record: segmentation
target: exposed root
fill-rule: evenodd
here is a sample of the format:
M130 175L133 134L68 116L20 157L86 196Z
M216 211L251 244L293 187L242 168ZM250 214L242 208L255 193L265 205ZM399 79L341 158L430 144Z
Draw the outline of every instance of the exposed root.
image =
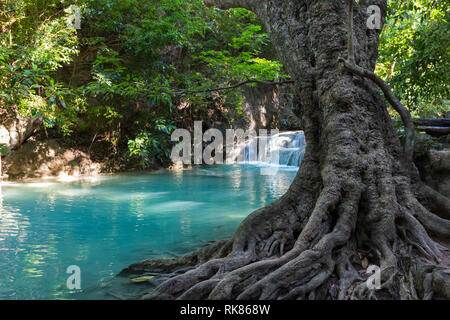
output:
M398 196L400 200L411 214L423 225L428 232L441 238L446 238L450 237L450 221L442 218L432 213L420 203L410 190L409 186L403 181L399 181L398 186Z
M378 159L387 157L382 146L366 157L365 169L361 174L350 166L346 171L336 169L341 163L331 165L321 172L323 184L319 193L304 186L309 178L317 179L314 172L299 172L301 179L296 179L287 194L274 203L251 214L241 225L232 240L217 243L196 253L177 259L147 261L127 268L128 272L159 272L167 279L142 298L147 299L368 299L428 299L447 295L448 281L447 266L440 266L443 248L430 238L428 232L441 236L449 236L448 221L433 214L415 198L408 178L403 175L393 175L389 169L390 163L380 163ZM380 288L371 290L366 283L368 264L378 265L381 271ZM305 165L314 163L313 159L306 157ZM298 204L298 197L305 205ZM359 259L364 256L365 264Z
M425 228L438 234L447 235L449 231L436 229L436 225L423 221L432 214L415 199L405 186L404 180L383 181L385 190L374 199L370 186L363 190L358 184L346 183L335 177L331 186L323 188L312 211L305 224L300 222L306 218L294 210L295 206L285 206L290 197L284 197L278 202L251 215L243 224L232 241L215 244L213 249L203 249L203 255L190 255L184 258L184 264L179 261L171 271L164 274L169 277L143 299L310 299L318 297L332 299L374 299L390 297L404 299L429 299L447 294L448 272L437 265L441 262L441 246L430 238ZM369 289L365 280L365 269L369 266L357 261L358 252L363 252L367 259L381 268L381 286L379 290ZM287 218L296 216L297 223L291 223L292 228L285 227ZM361 201L364 201L365 216L361 216ZM367 232L366 236L357 236L356 229L360 232ZM253 233L243 232L250 224ZM447 220L434 216L433 219L441 219L445 222L441 227L446 227ZM292 208L287 210L273 211L280 208ZM294 242L295 232L299 232ZM146 270L152 267L148 264Z
M255 6L254 10L264 19L275 45L296 82L295 90L304 118L304 127L307 140L307 150L299 172L288 192L279 200L249 215L240 226L232 240L204 258L196 254L170 262L180 272L158 266L168 278L144 298L151 299L413 299L450 298L448 264L442 258L442 248L429 235L448 238L450 231L450 201L422 184L411 160L414 129L408 113L372 71L375 65L378 34L365 29L366 10L353 10L356 30L349 39L355 38L349 57L351 63L343 62L349 72L343 74L338 68L337 57L343 56L344 47L342 13L345 9L330 1L314 1L307 5L294 2L285 2L281 5ZM385 105L373 82L369 78L379 84L408 127L409 133L403 152ZM366 285L368 265L377 265L380 269L380 288ZM245 6L248 1L206 1L210 3L222 3L222 7ZM151 263L147 262L148 268L141 268L147 272L152 271Z
M336 272L338 276L339 280L339 292L337 297L339 300L343 300L347 298L347 293L352 284L357 281L362 281L362 277L357 271L352 262L352 257L354 254L354 248L349 248L348 245L341 249L338 253L338 257L336 260Z
M428 209L435 213L439 216L444 219L450 220L450 199L446 197L430 187L422 183L420 183L417 194L419 197L418 199L425 204Z

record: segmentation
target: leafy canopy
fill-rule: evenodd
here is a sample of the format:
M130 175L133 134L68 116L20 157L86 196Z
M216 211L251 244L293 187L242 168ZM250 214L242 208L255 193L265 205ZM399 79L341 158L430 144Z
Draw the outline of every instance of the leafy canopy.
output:
M379 57L376 72L389 83L394 92L411 111L416 116L441 116L450 109L449 93L450 89L450 61L449 57L450 47L450 8L445 1L417 0L404 0L400 1L390 0L388 4L388 14L385 26L380 41Z
M254 13L244 9L219 10L214 8L206 8L201 0L2 0L0 5L0 104L6 109L35 117L42 117L46 126L68 135L74 131L99 133L110 145L112 153L118 153L121 148L127 149L131 158L138 158L144 167L151 157L163 162L170 147L169 135L181 117L178 106L182 103L190 107L193 115L198 111L216 108L217 103L241 112L242 95L239 88L220 93L208 92L180 95L180 93L224 86L251 79L269 81L286 77L270 43L269 38ZM390 84L394 91L416 116L437 116L448 110L450 47L449 8L444 1L420 0L391 1L386 24L381 40L379 61L376 72ZM69 9L72 4L81 9L81 30L76 30L67 22L73 11Z

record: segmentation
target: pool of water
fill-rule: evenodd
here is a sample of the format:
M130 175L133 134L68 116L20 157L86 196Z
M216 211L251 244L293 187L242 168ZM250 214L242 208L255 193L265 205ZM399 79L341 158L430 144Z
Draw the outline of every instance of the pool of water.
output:
M201 167L181 172L171 172L165 171L153 173L86 178L71 182L45 181L26 183L6 183L1 185L0 200L0 299L59 299L70 298L71 294L66 285L69 275L65 272L70 265L77 265L81 271L81 288L86 289L109 280L122 269L132 263L151 257L167 257L184 254L206 244L210 241L231 237L241 221L252 211L277 199L287 190L296 173L296 168L281 168L275 176L260 175L260 168L248 165L225 165Z

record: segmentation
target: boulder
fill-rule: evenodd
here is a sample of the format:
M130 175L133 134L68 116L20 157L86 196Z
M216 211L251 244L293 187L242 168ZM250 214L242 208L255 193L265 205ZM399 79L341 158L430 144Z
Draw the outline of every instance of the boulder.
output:
M446 147L440 150L434 149L428 150L425 154L415 159L416 166L418 167L422 180L430 186L438 191L445 196L450 197L450 148Z
M14 114L7 114L3 113L5 114L0 115L0 144L5 144L9 149L14 149L18 147L23 143L32 135L42 122L41 118L24 117Z
M95 175L101 173L101 165L91 160L88 154L82 151L70 148L64 148L55 140L48 140L44 142L40 141L29 141L24 144L5 158L5 163L4 168L8 178L9 179L43 178L56 176L63 177L76 177L82 175Z

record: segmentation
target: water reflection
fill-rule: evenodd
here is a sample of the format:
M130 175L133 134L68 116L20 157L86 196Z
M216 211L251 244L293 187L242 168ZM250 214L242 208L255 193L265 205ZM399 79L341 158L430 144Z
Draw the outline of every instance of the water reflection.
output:
M163 172L141 175L121 175L67 182L50 181L22 184L4 184L0 189L0 299L53 299L71 297L65 285L68 276L65 272L68 266L77 265L82 269L82 288L87 288L108 280L123 268L131 263L150 257L178 255L189 252L210 241L232 236L240 222L252 211L275 200L285 192L295 175L295 171L282 170L275 176L261 176L259 168L246 165L222 165L224 166L201 167L182 172Z

